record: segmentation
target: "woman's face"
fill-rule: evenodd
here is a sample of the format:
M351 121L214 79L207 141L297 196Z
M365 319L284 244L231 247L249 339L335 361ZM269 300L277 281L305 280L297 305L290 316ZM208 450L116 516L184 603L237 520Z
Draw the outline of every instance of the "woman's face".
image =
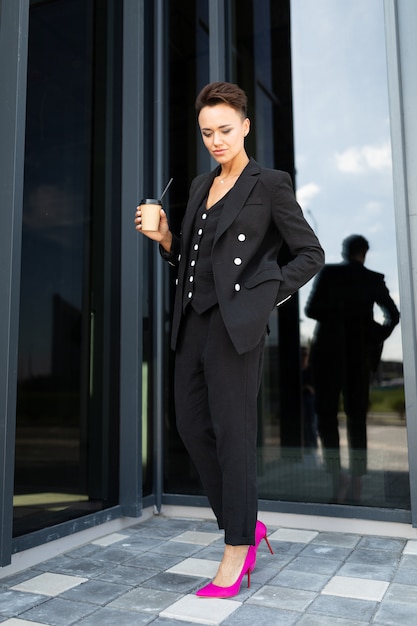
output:
M198 117L198 120L204 144L209 152L219 164L226 164L245 151L244 146L244 138L249 131L250 124L248 118L243 119L239 112L227 104L222 103L212 106L207 106L202 108Z

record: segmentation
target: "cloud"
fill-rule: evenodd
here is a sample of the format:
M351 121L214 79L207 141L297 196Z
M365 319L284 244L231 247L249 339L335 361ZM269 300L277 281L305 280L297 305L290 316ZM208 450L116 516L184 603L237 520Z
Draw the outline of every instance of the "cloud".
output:
M360 147L351 147L340 153L335 153L335 157L337 169L342 172L347 173L359 174L371 171L382 171L390 170L392 163L390 143L388 141L378 146L367 145Z
M307 183L299 188L296 192L296 197L298 202L303 209L307 209L310 204L312 199L320 193L320 187L315 183Z

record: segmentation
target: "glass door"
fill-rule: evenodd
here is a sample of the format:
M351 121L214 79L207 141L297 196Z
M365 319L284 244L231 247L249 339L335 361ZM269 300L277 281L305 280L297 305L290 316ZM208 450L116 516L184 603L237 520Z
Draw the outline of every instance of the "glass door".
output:
M120 61L115 43L122 16L108 0L57 0L53 2L30 2L29 44L20 311L14 509L14 536L25 534L114 505L118 497L118 303L119 213L116 200L119 196L119 149L117 141L120 110L117 67Z

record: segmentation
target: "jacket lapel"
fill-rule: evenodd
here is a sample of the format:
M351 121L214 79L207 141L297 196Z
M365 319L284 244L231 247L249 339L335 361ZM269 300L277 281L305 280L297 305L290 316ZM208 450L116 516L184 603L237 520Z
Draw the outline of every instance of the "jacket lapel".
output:
M220 237L230 226L243 207L250 193L257 181L260 173L260 167L255 160L251 159L250 160L226 199L221 214L216 231L214 245Z

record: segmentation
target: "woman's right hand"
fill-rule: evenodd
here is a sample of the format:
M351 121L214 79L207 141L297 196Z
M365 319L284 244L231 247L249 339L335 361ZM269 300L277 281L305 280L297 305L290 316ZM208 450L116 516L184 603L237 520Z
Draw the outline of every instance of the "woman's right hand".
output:
M159 227L158 231L150 231L142 232L142 218L140 206L138 206L136 210L135 217L135 229L145 235L149 238L160 243L165 250L169 252L171 248L172 239L172 235L170 231L168 222L167 217L165 212L161 207L160 212L160 220Z

